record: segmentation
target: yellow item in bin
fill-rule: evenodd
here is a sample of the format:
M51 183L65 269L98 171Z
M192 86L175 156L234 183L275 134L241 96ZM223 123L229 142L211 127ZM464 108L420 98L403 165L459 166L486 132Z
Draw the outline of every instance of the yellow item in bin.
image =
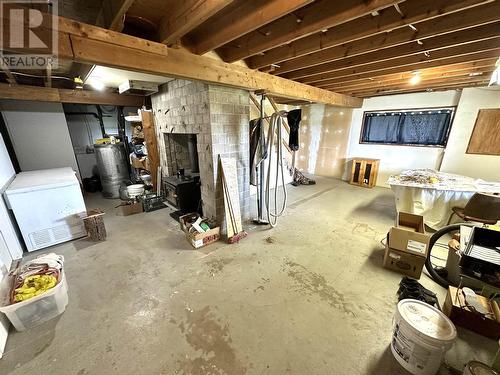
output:
M14 301L17 302L24 301L39 295L54 287L57 283L57 278L51 275L34 275L26 277L23 284L20 288L15 289L14 294Z
M439 181L439 179L435 177L430 177L430 183L435 184L433 183L438 183Z
M110 138L100 138L95 140L95 144L106 144L111 142Z

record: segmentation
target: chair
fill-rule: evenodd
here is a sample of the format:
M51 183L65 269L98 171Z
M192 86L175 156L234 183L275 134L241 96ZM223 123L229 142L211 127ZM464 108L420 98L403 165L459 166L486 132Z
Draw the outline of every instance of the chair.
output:
M481 193L475 193L463 208L459 207L453 207L447 225L449 225L453 216L456 215L465 221L473 221L492 225L496 224L499 219L500 221L500 196L498 195Z

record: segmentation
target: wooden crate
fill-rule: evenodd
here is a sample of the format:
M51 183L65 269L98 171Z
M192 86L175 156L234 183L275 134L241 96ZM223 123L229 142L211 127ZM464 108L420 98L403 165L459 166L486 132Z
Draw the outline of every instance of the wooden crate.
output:
M352 164L351 177L349 183L355 185L371 188L376 185L380 159L355 158L352 160Z

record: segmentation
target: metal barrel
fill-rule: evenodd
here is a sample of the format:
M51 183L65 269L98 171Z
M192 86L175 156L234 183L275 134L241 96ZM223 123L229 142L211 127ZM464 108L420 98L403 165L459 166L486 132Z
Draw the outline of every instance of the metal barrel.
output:
M121 183L129 180L130 176L128 171L126 150L123 143L119 143L117 144L98 144L94 145L97 163L98 168L103 189L103 196L107 198L120 198L119 189Z

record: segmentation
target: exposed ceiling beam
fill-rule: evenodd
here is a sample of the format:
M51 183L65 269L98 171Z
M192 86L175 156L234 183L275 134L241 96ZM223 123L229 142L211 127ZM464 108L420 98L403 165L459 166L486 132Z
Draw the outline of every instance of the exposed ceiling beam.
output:
M357 92L365 90L383 89L390 88L406 88L416 86L418 87L436 83L448 83L452 84L457 81L468 80L480 80L489 79L494 68L494 64L486 67L470 70L436 74L421 74L421 80L417 85L413 85L410 83L411 73L409 77L399 77L398 79L374 81L359 85L347 86L340 88L336 88L337 92L348 93Z
M182 37L191 31L211 17L233 2L233 0L184 0L172 2L176 6L168 9L166 15L163 17L159 26L159 40L165 44L172 44L177 42Z
M360 97L369 97L385 95L390 95L406 93L429 91L440 91L456 89L462 89L468 87L482 87L487 86L489 80L470 80L461 82L447 83L429 84L425 86L414 86L410 88L384 89L380 89L373 91L364 91L356 92L355 94Z
M256 71L240 66L224 63L211 58L196 55L177 49L168 49L168 55L160 55L130 48L125 45L120 45L72 35L71 39L74 50L74 59L78 61L171 77L177 77L242 88L249 90L262 90L285 97L309 100L338 106L355 107L361 106L362 102L358 99L332 92Z
M398 73L443 66L444 65L482 61L486 59L497 59L500 54L500 49L494 49L486 51L461 55L454 57L448 57L440 59L420 61L415 63L404 64L408 59L398 60L403 65L392 64L389 62L378 63L371 66L368 70L360 72L357 68L334 72L335 76L321 81L314 84L318 87L324 88L337 83L350 80L372 78L389 74Z
M314 0L254 0L239 3L237 7L232 7L226 12L224 11L214 19L202 25L193 33L189 37L187 47L195 53L202 54L215 49L227 43L261 27L312 2Z
M118 31L122 31L124 26L124 18L126 13L131 6L135 0L103 0L103 15L105 26L111 30Z
M480 72L486 69L489 69L495 66L496 58L492 58L474 62L449 65L419 70L421 77L445 77L458 75L466 73ZM367 86L373 86L377 84L409 79L415 74L411 71L406 71L401 73L397 73L359 79L333 83L328 85L321 85L322 88L328 89L333 91L340 90L344 90Z
M494 1L495 0L458 0L454 1L444 0L420 0L416 1L407 1L398 5L404 17L393 8L383 9L378 16L368 15L330 28L325 32L314 34L267 51L262 55L255 55L247 60L248 66L252 68L258 68L295 58L327 48L331 48L336 46L380 33L388 32L394 29L404 27L413 23L431 19L439 16Z
M425 57L426 52L431 57L436 53L445 51L451 47L464 45L470 43L489 39L500 38L500 22L493 23L461 31L451 33L427 39L420 43L414 42L407 43L399 46L387 48L380 51L375 51L318 65L311 67L283 74L282 77L290 79L297 79L314 76L319 74L331 72L348 67L354 67L373 63L375 61L381 61L393 59L414 55L421 55Z
M283 17L261 28L243 36L220 48L217 51L224 61L233 62L262 52L337 25L403 1L401 0L347 0L341 1L319 0L312 4Z
M410 27L400 28L387 33L378 34L339 46L323 50L304 56L280 63L274 74L281 74L300 69L361 54L380 50L385 54L385 48L393 47L413 41L420 41L426 47L426 39L439 36L448 33L455 32L482 25L500 20L500 1L497 2L473 8L466 11L453 13L445 16L415 24L416 31Z
M369 63L352 67L348 66L337 70L305 77L297 80L304 83L319 82L342 76L358 74L358 73L375 71L393 67L415 65L422 62L421 67L431 67L441 65L445 65L449 63L446 59L452 59L459 56L463 56L492 50L496 50L500 48L500 37L484 40L483 41L441 49L433 52L427 57L424 53L386 60L379 61L376 59ZM438 65L435 65L434 60L439 60Z
M85 90L71 90L43 87L21 85L13 86L6 84L0 84L0 99L11 99L33 101L58 102L63 103L95 104L125 106L138 107L142 106L144 98L140 96L124 95Z
M360 99L336 93L267 74L234 64L228 64L209 57L200 56L178 49L170 48L163 44L146 40L90 25L59 17L57 33L59 41L58 57L82 63L89 63L169 77L176 77L241 88L251 91L262 89L277 96L310 101L345 107L359 107L363 104ZM50 15L44 14L42 26L52 33L52 24L48 22ZM11 24L19 23L18 27L27 27L22 20L11 20ZM26 53L33 52L27 48ZM4 21L1 26L6 27Z

